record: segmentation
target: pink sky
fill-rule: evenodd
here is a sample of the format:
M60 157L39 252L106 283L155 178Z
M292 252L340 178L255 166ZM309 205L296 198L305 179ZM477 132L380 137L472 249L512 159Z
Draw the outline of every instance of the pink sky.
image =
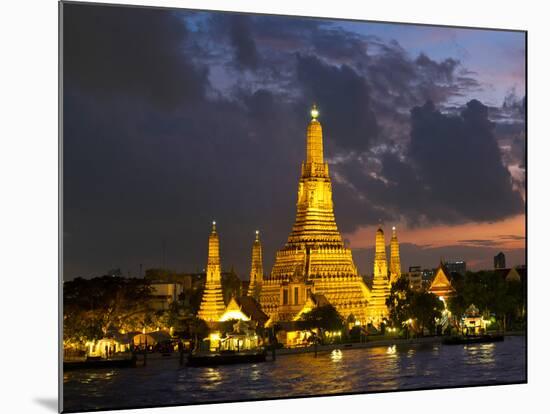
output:
M494 222L468 223L460 225L438 225L427 227L408 228L404 225L396 224L399 243L410 243L422 246L439 247L453 245L487 245L485 241L493 241L492 247L506 249L525 248L525 215L521 214L502 221ZM374 246L376 226L360 227L353 233L344 234L345 238L349 240L352 248L368 248ZM391 228L394 223L387 223L384 227L388 244L391 236Z

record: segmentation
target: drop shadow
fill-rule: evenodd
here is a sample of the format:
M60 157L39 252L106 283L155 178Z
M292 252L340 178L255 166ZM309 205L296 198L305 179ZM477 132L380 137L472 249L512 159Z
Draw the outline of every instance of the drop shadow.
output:
M37 397L39 398L34 398L34 402L52 411L57 413L58 411L58 399L56 398L47 398Z

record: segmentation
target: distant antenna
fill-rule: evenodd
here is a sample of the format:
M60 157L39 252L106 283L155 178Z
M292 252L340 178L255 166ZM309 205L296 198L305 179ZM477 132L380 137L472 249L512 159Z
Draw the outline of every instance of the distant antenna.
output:
M165 269L166 267L166 240L163 240L162 243L162 269Z

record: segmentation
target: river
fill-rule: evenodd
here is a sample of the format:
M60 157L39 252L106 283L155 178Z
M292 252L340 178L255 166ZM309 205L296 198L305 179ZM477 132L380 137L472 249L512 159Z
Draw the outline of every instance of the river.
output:
M316 356L311 353L280 356L274 361L250 365L237 365L212 368L201 368L180 367L177 358L149 359L147 365L134 368L72 371L64 374L64 410L69 411L193 404L204 402L247 400L280 397L367 392L490 384L520 383L526 381L526 337L506 337L503 342L471 345L414 344L334 351Z

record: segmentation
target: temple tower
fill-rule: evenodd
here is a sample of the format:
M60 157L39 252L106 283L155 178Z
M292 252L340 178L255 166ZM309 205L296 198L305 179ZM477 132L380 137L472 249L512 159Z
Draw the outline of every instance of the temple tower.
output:
M374 275L371 293L371 299L369 303L368 310L369 321L378 326L383 319L388 317L388 309L386 304L386 300L389 296L390 290L389 285L385 241L383 229L379 227L376 233L374 265Z
M198 315L198 317L208 322L217 322L225 311L225 304L223 298L221 279L221 271L219 247L219 238L216 229L216 223L214 220L212 227L212 231L209 237L208 250L208 258L206 272L206 283Z
M263 266L262 251L262 247L259 236L259 232L260 231L256 230L256 237L252 249L252 258L250 276L250 282L247 295L258 299L261 288L263 281Z
M357 272L350 249L345 247L334 217L331 182L328 165L324 160L322 126L318 120L319 112L315 105L311 111L311 119L307 128L305 161L302 163L296 205L296 217L292 230L284 247L276 253L275 263L269 277L265 278L260 296L261 309L274 320L292 320L301 309L305 298L300 292L304 291L306 296L310 294L323 294L345 319L352 314L357 321L366 322L366 308L370 292Z
M397 281L397 280L401 275L400 255L399 250L399 244L396 233L396 228L394 225L392 228L392 236L390 244L390 286Z

